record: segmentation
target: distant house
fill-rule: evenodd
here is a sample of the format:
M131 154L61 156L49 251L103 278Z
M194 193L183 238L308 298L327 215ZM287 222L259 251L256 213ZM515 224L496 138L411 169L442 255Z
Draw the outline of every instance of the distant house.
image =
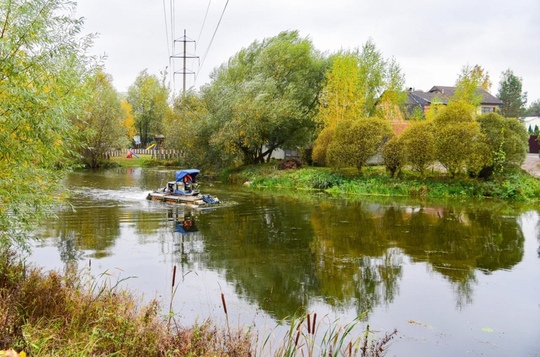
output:
M449 100L455 93L457 87L441 86L433 86L428 92L409 90L406 105L410 114L413 113L416 107L424 113L429 109L432 104L447 105ZM483 97L482 98L478 112L481 114L499 111L503 103L500 99L496 98L484 89L480 88L476 92Z

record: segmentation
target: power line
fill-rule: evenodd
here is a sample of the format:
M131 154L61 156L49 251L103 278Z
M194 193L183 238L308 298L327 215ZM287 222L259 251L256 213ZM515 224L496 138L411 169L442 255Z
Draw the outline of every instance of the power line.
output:
M199 42L201 35L203 31L203 29L205 25L207 17L211 3L211 0L209 0L205 15L203 21L200 32L199 34L196 42Z
M170 56L170 44L168 30L168 24L166 10L166 5L165 0L163 0L163 8L164 16L165 28L167 44L168 55Z
M209 44L204 54L200 65L199 66L197 73L195 77L196 80L197 76L201 69L204 64L205 60L207 56L216 34L218 30L223 17L228 5L229 1L230 0L227 0L227 1L224 7L221 15L215 30L213 34Z

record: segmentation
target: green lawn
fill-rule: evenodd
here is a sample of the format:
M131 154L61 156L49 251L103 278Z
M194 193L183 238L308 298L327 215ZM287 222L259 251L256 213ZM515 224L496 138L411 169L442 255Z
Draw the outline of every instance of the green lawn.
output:
M140 157L138 159L134 154L132 158L127 158L124 154L123 156L111 157L110 161L112 162L110 163L115 163L122 167L139 167L144 166L144 162L151 160L151 155L147 154L136 154Z

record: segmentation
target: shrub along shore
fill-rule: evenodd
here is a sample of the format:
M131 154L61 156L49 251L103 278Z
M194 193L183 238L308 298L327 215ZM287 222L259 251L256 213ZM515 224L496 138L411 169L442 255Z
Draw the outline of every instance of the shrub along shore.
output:
M361 172L353 168L348 169L332 170L327 168L307 167L296 170L277 170L275 165L265 165L247 166L224 173L224 179L236 182L247 182L251 187L305 190L323 190L330 194L346 197L352 195L356 196L367 195L406 197L449 198L455 199L472 198L486 198L526 202L540 200L540 181L518 167L511 167L487 180L479 178L459 177L452 177L438 169L432 168L423 178L412 170L403 170L399 176L395 178L389 177L383 166L368 166L363 168Z
M528 202L540 200L540 179L534 177L519 167L515 166L508 166L505 170L486 179L461 176L451 177L440 166L434 165L421 177L418 172L411 169L404 168L397 177L390 177L382 165L365 166L360 172L356 168L340 169L332 169L324 167L304 166L299 169L278 170L278 164L274 163L250 165L224 171L219 176L222 180L242 184L246 183L253 187L302 190L321 190L331 194L344 197L351 196L380 196L446 198L458 199L469 198L479 198L508 200L522 202ZM178 162L165 162L147 158L136 159L112 158L110 164L126 167L145 166L176 166Z

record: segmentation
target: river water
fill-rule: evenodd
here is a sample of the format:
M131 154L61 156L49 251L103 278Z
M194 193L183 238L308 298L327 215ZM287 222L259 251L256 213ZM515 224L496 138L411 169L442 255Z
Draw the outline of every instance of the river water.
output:
M90 275L140 294L147 300L155 298L162 303L164 316L171 308L178 323L186 325L209 318L219 323L225 322L221 293L226 299L229 323L253 328L262 336L283 334L292 315L317 312L321 326L328 321L344 325L363 315L359 328L369 325L376 338L396 328L398 333L391 343L388 356L540 356L540 302L539 213L534 209L490 201L442 202L360 197L348 200L319 193L267 192L227 185L200 177L201 190L237 204L201 212L145 199L147 193L173 179L174 169L119 168L114 170L71 173L64 183L72 194L71 207L60 210L35 232L41 239L34 244L30 260L43 268L62 270L75 264ZM175 289L171 281L176 266Z

